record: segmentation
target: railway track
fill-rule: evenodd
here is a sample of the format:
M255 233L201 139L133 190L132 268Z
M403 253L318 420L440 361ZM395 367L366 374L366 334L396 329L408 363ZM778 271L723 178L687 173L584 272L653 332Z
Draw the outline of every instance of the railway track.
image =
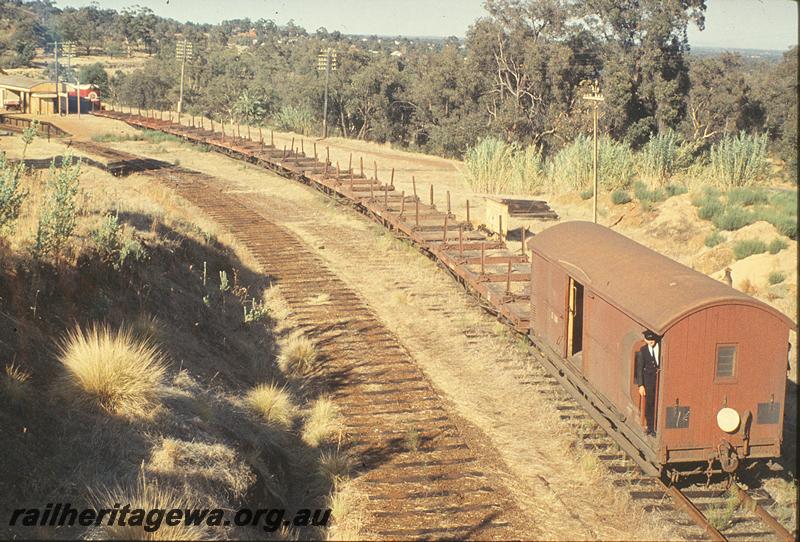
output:
M171 188L230 232L253 256L273 283L277 285L304 333L316 342L322 366L319 385L329 393L342 412L347 436L347 451L355 462L356 482L369 497L365 512L371 520L366 523L363 536L395 539L444 538L514 539L526 528L515 523L520 515L505 492L490 477L460 435L438 395L404 348L363 301L325 266L302 241L286 229L264 218L237 198L214 188L214 179L182 168L165 166L146 172Z
M528 286L530 275L527 255L509 252L504 242L473 230L470 221L459 221L448 211L439 211L433 203L423 204L419 194L395 194L393 179L386 183L378 180L377 172L370 178L362 171L355 173L350 163L344 171L338 163L335 169L327 158L320 161L315 147L313 157L307 157L302 143L280 150L273 145L224 136L209 131L158 120L105 112L106 116L117 118L137 127L160 130L264 167L311 185L333 197L346 200L400 237L408 239L437 261L481 301L482 306L510 324L517 332L526 333L528 326ZM763 508L772 502L768 496L753 498L738 486L729 491L724 488L692 485L680 488L652 475L652 467L630 453L629 443L621 449L613 428L587 404L580 390L576 391L550 354L532 342L531 351L538 363L532 385L540 393L553 394L563 418L571 423L584 440L584 447L593 450L607 466L616 485L626 487L632 497L648 511L669 514L680 527L685 538L790 540L795 538ZM200 181L195 176L193 197L202 198L213 192L207 212L237 235L229 213L214 209L220 205L212 180ZM192 176L197 174L162 162L154 165L128 154L131 171L165 170L156 175ZM708 521L704 513L729 507L732 494L739 504L727 520L722 533ZM392 375L391 371L378 361L359 377L359 386L381 385L371 378ZM428 537L446 533L417 528L409 530L382 531L380 536ZM316 264L292 268L293 276L300 281ZM414 470L425 465L417 461L405 461L411 481L419 477ZM242 231L246 247L248 238L260 241L260 247L273 246L277 239L256 239ZM92 144L86 151L102 155L104 147ZM317 315L320 307L304 307L310 316ZM681 510L689 521L675 518L675 510ZM354 418L367 424L368 411ZM395 431L394 446L401 440L402 431ZM323 284L307 277L308 284L315 286ZM235 213L246 213L246 204L240 202L241 209ZM425 386L414 390L425 396ZM405 414L412 415L416 411L414 406ZM112 150L115 158L125 154ZM413 376L403 382L416 382ZM428 525L439 524L433 518Z

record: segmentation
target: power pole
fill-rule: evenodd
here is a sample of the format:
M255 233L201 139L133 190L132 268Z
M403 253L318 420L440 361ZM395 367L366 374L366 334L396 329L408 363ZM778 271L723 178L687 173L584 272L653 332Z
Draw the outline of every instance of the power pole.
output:
M58 115L62 114L61 113L60 92L58 61L58 41L54 41L54 46L55 72L56 91L57 111Z
M193 48L191 43L184 39L176 43L176 59L181 60L179 100L177 107L177 116L178 122L179 124L182 111L184 84L185 66L187 61L192 59Z
M325 51L321 51L318 57L318 71L325 71L324 103L323 110L323 138L327 138L328 130L327 123L328 93L330 74L331 71L335 71L337 67L336 51L331 48L327 48Z
M590 86L591 94L583 94L583 99L592 102L593 108L593 222L597 224L598 180L598 161L599 157L598 136L598 110L600 102L604 101L604 97L600 91L599 83L596 79Z
M71 70L71 59L74 54L75 43L71 41L63 42L64 53L67 59L67 80ZM66 113L68 116L70 112L69 101L69 94L67 86L66 107ZM78 103L78 108L80 105L79 91L76 90L77 97Z

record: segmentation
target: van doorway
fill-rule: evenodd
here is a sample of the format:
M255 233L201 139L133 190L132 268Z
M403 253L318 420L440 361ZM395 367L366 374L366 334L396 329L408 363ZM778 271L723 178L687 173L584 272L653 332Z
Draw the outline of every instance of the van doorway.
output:
M583 320L584 292L584 286L570 277L569 282L568 328L568 357L572 358L582 353Z

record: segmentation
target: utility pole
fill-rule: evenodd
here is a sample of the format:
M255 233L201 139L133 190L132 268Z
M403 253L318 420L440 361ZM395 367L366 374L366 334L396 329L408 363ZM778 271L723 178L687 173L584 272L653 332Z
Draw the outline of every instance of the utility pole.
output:
M56 91L57 111L58 115L62 114L61 113L60 92L58 62L58 41L53 42L54 46L55 72Z
M177 116L178 122L179 124L182 111L184 84L185 66L187 61L192 59L193 48L192 43L184 39L176 43L176 59L181 61L180 82L179 99L177 107Z
M593 108L593 222L597 224L598 180L598 162L599 158L598 135L598 110L600 102L604 101L604 97L600 91L599 83L596 79L590 86L591 94L583 94L583 99L592 102Z
M74 54L75 46L74 42L68 41L63 43L64 53L67 59L67 70L65 79L68 79L71 69L71 59ZM66 113L68 116L70 112L69 101L69 94L67 86L66 107ZM77 99L78 103L78 107L80 107L80 103L79 90L76 89Z
M337 70L337 64L336 51L331 48L327 48L325 51L321 51L318 57L318 71L325 71L324 103L323 110L323 138L327 138L328 131L327 122L328 96L329 81L330 77L330 72Z

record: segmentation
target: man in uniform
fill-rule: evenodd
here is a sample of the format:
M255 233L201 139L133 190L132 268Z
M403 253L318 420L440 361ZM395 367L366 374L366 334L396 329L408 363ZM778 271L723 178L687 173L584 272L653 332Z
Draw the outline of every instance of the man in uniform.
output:
M638 387L639 395L645 400L646 435L655 436L654 423L657 375L660 362L660 353L659 336L651 330L646 330L643 334L646 344L642 346L636 354L635 363L635 383Z

